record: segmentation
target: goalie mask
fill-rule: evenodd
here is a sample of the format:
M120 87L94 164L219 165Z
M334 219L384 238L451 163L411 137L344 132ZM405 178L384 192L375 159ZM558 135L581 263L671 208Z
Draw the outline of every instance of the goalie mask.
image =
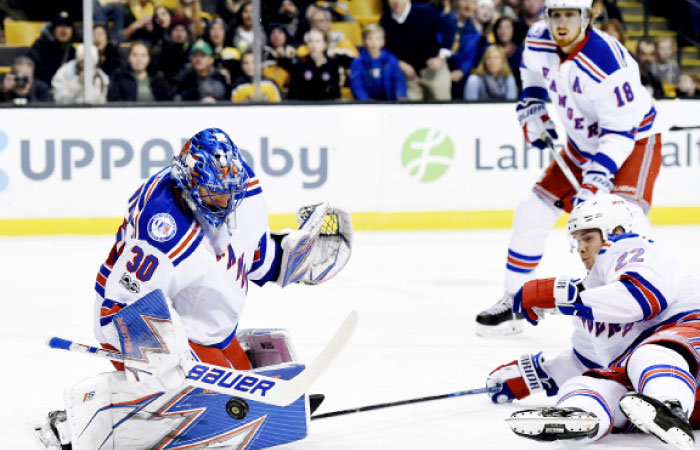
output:
M223 130L216 128L208 128L196 134L186 142L179 155L174 158L171 164L172 178L183 193L183 197L193 211L204 218L213 228L219 228L240 204L244 197L248 186L249 178L243 164L240 152L229 136Z
M573 235L574 232L582 230L595 229L600 230L603 240L607 241L617 227L623 228L625 234L632 232L632 226L633 218L632 213L626 202L623 198L613 194L602 194L593 197L575 207L569 217L567 225L569 234Z

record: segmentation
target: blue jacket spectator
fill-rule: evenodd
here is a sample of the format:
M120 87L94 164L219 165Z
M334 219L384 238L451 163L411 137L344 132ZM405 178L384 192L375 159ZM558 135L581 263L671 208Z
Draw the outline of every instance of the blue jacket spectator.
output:
M365 47L360 49L360 54L351 64L350 86L355 100L388 100L393 101L407 98L405 78L399 66L398 58L383 48L384 44L384 31L380 26L370 23L363 32L363 39Z

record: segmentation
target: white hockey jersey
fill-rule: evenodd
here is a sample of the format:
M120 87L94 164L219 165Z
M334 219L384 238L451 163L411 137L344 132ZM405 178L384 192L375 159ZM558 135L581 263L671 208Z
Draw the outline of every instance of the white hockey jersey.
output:
M591 309L592 319L575 318L572 342L574 353L581 364L588 368L617 366L624 363L631 352L642 340L659 330L680 322L700 322L700 280L694 277L668 253L652 241L634 234L624 234L610 238L604 245L584 283L585 290L580 294L583 304Z
M638 64L621 43L604 32L592 29L564 60L560 58L557 45L551 36L545 22L541 21L532 26L527 35L521 63L521 74L523 90L520 98L551 99L551 105L547 108L556 110L565 128L568 143L565 147L568 157L579 166L584 166L591 161L598 163L614 175L633 150L635 142L661 131L652 97L641 84Z
M176 195L168 166L153 176L137 190L130 199L127 214L116 235L116 241L105 263L100 268L96 280L95 334L99 341L120 348L116 332L112 324L112 315L122 307L132 303L155 289L160 289L171 298L174 307L183 321L189 340L202 345L224 347L233 339L246 298L249 280L264 283L276 263L277 247L269 234L267 208L259 182L250 168L244 164L250 178L248 190L245 197L235 212L235 225L230 236L224 226L214 244L188 209Z

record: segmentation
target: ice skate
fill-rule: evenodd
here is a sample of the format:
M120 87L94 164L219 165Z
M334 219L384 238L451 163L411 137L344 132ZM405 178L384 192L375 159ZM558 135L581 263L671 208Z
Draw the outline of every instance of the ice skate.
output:
M481 336L501 336L517 334L523 331L523 318L521 314L516 314L512 312L513 296L506 293L493 306L479 313L476 318L476 333Z
M598 431L599 419L593 414L574 407L543 407L515 412L506 420L512 431L520 436L540 441L547 441L577 439L595 436Z
M688 419L679 402L675 400L671 400L664 402L640 393L631 393L622 397L619 404L622 411L635 426L646 433L652 434L664 442L680 450L692 449L694 445L694 439L693 432Z
M70 437L68 430L66 411L51 411L44 422L37 423L32 426L33 435L40 447L46 450L71 450Z

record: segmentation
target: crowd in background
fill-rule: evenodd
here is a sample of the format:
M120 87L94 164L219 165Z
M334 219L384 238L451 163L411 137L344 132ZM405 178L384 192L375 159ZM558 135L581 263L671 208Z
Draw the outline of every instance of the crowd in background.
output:
M347 3L371 0L262 0L262 81L258 92L254 87L253 28L253 3L248 0L93 0L94 17L92 57L87 59L95 62L91 103L119 101L197 101L205 103L290 100L309 101L349 99L387 101L455 100L478 101L518 99L520 87L519 67L527 28L542 18L544 0L385 0L379 23L363 24L362 45L357 47L341 32L332 28L334 23L355 21L348 12ZM83 103L83 77L85 54L75 13L65 9L50 19L26 55L18 57L0 83L0 100L16 102L51 102L64 104ZM699 80L694 74L681 72L675 57L676 39L641 39L634 52L644 85L658 98L677 97L700 98ZM622 18L614 0L594 0L594 25L625 43L626 38ZM20 1L0 0L0 17L10 21L23 15Z

